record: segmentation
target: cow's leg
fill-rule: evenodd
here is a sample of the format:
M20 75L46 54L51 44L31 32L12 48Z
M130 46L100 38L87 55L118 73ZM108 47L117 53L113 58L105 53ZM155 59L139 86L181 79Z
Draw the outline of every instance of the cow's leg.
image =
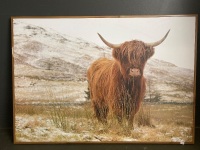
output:
M122 123L122 115L120 114L115 115L117 116L118 123L121 125Z
M133 126L134 117L135 113L135 107L133 106L129 103L127 103L126 108L126 119L128 122L128 127L131 129Z
M129 116L128 121L128 128L132 129L133 127L134 115L133 114Z
M98 104L94 104L94 111L96 116L98 120L99 121L103 123L104 124L108 123L107 122L107 118L108 112L109 111L108 107L104 105L102 106Z
M120 103L116 103L116 105L114 107L114 114L115 114L119 124L122 124L123 120L123 109L121 104Z
M132 129L133 128L133 124L134 116L133 109L129 108L131 107L124 108L124 104L123 106L120 102L120 106L119 104L117 108L116 106L115 113L115 114L117 118L119 124L122 125L123 123L123 119L126 119L128 122L128 128Z
M122 114L120 111L116 111L114 112L116 117L119 124L122 125L123 120L122 117L123 119Z

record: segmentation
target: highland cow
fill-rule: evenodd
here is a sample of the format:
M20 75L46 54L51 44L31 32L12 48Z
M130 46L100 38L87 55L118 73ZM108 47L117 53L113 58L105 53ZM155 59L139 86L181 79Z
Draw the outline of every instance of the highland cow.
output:
M140 107L141 103L144 98L146 86L145 84L144 69L145 65L147 61L154 53L154 47L162 43L166 38L170 30L169 30L164 37L160 40L156 42L150 43L145 43L141 41L135 40L131 41L127 41L121 44L113 44L107 41L99 34L98 34L101 39L108 47L112 48L112 55L114 59L101 58L93 62L89 68L87 73L90 95L94 110L96 116L99 121L103 123L107 123L107 116L110 111L117 117L119 123L122 123L123 118L128 121L128 126L133 128L133 122L135 114L137 113Z

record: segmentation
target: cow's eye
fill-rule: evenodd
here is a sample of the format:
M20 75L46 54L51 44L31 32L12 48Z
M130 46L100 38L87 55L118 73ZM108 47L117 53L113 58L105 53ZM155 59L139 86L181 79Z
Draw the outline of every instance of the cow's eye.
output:
M130 68L133 69L133 68L137 68L139 67L135 64L131 64Z
M146 50L147 52L150 51L150 47L147 47Z

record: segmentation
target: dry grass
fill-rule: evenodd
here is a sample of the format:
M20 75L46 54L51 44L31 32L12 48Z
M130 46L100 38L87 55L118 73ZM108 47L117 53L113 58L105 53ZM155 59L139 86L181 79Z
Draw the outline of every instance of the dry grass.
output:
M36 106L32 105L15 105L15 114L21 114L36 115L45 114L46 110L47 109L43 106L39 106L35 105Z
M171 142L173 137L186 141L192 141L192 105L180 105L168 104L148 105L144 105L140 110L136 116L134 122L134 129L130 130L126 124L119 125L116 118L111 115L108 118L108 123L104 125L98 122L96 118L94 117L93 112L91 105L88 103L81 106L65 106L67 107L57 105L44 107L23 105L24 106L16 106L16 115L19 116L23 115L27 116L33 116L34 119L28 121L24 124L22 128L31 130L30 135L36 132L37 127L42 127L47 129L45 130L49 130L54 127L61 130L63 133L73 134L68 137L57 134L53 139L57 141L70 141L70 138L76 141L121 141L125 140L140 141L164 141ZM50 121L49 127L45 127L45 122L42 122L37 118L42 117ZM25 136L24 138L29 135L24 135L17 131L16 136L19 138ZM49 137L51 133L46 133L45 136ZM38 137L38 141L41 137Z
M153 126L152 122L151 113L151 107L144 105L140 108L140 109L138 113L137 112L136 121L138 125L139 126L147 126L152 127Z

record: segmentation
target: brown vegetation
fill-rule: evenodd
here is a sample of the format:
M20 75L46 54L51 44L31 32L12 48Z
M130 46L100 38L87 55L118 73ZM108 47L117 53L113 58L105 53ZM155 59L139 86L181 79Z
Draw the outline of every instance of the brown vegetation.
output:
M22 142L28 140L32 142L50 141L55 142L55 141L62 142L69 142L73 140L76 142L93 141L97 141L101 142L106 141L111 141L115 142L120 141L145 142L172 142L174 138L178 138L186 142L192 142L192 134L193 130L192 125L192 105L159 104L155 105L142 105L141 109L137 114L135 118L134 125L134 130L129 130L126 123L119 125L117 121L113 115L109 115L107 120L107 124L99 124L97 120L94 119L93 111L90 104L88 103L82 106L57 106L59 105L40 107L41 106L26 105L20 106L16 104L16 110L18 110L15 117L16 117L16 139ZM38 110L31 113L27 111L28 109L33 110Z

